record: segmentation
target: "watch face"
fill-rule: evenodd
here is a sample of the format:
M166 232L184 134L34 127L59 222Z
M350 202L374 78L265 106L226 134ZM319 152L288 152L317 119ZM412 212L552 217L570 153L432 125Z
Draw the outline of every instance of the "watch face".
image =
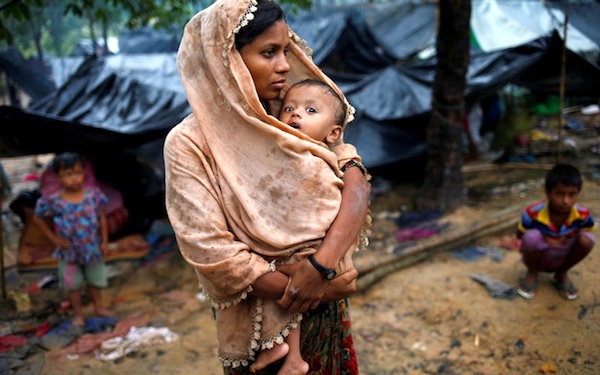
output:
M331 279L335 278L336 274L335 270L330 270L326 272L325 278L328 280L333 280Z

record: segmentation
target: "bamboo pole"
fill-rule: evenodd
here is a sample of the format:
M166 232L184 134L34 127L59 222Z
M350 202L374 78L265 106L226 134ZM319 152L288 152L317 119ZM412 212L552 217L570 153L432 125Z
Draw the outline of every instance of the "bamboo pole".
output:
M566 56L567 46L566 48L567 41L568 19L569 18L568 11L564 10L565 15L564 22L564 31L562 47L561 67L561 71L559 93L559 123L558 132L557 153L556 162L557 164L561 163L561 159L562 129L565 125L565 117L563 113L566 79Z
M439 252L454 249L474 241L478 238L515 228L524 205L518 204L501 211L489 220L479 220L466 227L462 227L457 230L430 237L404 249L401 253L382 257L377 260L361 264L358 258L355 263L359 276L357 283L358 291L363 291L387 275L397 270L411 265Z
M462 166L462 173L478 172L493 171L501 169L531 169L548 170L552 169L553 165L544 163L526 163L510 162L512 163L496 164L491 163L487 164L472 164Z
M5 276L4 267L4 226L3 221L1 215L1 210L3 203L2 197L0 197L0 278L2 282L2 299L5 300L7 299L7 292ZM0 177L0 192L2 192L3 187L2 183L2 179Z

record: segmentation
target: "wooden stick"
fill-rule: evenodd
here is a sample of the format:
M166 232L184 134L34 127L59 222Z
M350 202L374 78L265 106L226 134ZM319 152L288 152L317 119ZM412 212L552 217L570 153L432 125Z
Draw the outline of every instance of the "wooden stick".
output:
M516 163L490 164L477 164L467 165L463 166L462 171L463 173L476 172L493 171L501 169L529 169L550 170L553 166L552 164L530 163L520 163L514 162Z
M519 217L524 207L521 203L503 210L492 218L487 220L478 220L468 226L462 227L457 230L441 234L428 238L406 248L400 254L392 254L371 262L361 264L359 259L355 262L355 266L360 274L357 282L359 292L364 290L385 276L392 272L416 263L430 256L439 252L460 247L484 236L515 228Z
M566 62L567 40L568 20L569 16L568 11L564 10L565 14L564 23L562 50L561 61L561 71L559 91L559 126L557 130L558 134L558 140L556 145L557 151L556 163L560 165L561 161L562 130L565 125L565 117L563 112L566 81Z
M7 299L7 292L5 275L4 268L4 238L3 234L4 230L3 226L3 222L0 211L0 278L2 282L2 299L5 300ZM0 181L0 193L3 189L1 178ZM2 197L0 197L0 210L3 203Z

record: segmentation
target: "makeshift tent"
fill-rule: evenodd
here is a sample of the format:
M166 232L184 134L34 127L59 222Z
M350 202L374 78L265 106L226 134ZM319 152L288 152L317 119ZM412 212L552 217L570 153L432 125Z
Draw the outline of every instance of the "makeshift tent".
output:
M402 2L398 4L371 4L289 14L289 23L314 51L313 60L339 83L358 112L356 120L348 129L348 134L361 133L359 150L367 167L377 167L410 155L424 150L424 125L413 126L415 116L426 116L430 110L430 95L436 61L434 56L429 57L435 42L436 5L431 3ZM76 69L53 63L54 80L59 88L43 99L37 99L29 109L0 108L2 141L0 155L51 151L53 147L60 148L85 142L85 148L100 148L110 144L120 147L137 147L151 141L157 142L189 112L177 73L174 52L136 55L132 54L87 59ZM467 102L473 103L486 98L508 83L518 83L542 94L558 93L563 10L567 11L573 22L569 25L566 94L571 95L598 96L600 73L597 61L592 61L600 35L596 25L600 9L600 3L590 2L582 4L546 2L547 6L537 2L509 2L494 0L474 0L471 27L473 38L472 58L467 78ZM369 150L391 129L399 132L396 139L405 138L414 143L385 148L385 152ZM42 133L42 140L25 136ZM65 81L68 69L74 73Z

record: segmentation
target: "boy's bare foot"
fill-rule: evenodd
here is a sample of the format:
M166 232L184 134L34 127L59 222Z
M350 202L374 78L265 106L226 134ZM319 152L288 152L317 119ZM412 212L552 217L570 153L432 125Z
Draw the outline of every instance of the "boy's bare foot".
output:
M250 372L255 373L265 368L272 363L284 357L288 353L289 349L288 344L284 342L280 345L275 346L271 349L264 350L260 352L257 359L250 367Z
M276 375L304 375L308 373L309 368L309 364L302 359L302 357L298 357L293 359L290 357L286 357L284 363Z
M72 326L78 327L82 327L85 325L85 321L83 316L81 315L75 315L72 322Z
M99 316L106 317L114 317L117 315L116 312L113 311L105 308L97 308L99 309L95 309L95 314Z

